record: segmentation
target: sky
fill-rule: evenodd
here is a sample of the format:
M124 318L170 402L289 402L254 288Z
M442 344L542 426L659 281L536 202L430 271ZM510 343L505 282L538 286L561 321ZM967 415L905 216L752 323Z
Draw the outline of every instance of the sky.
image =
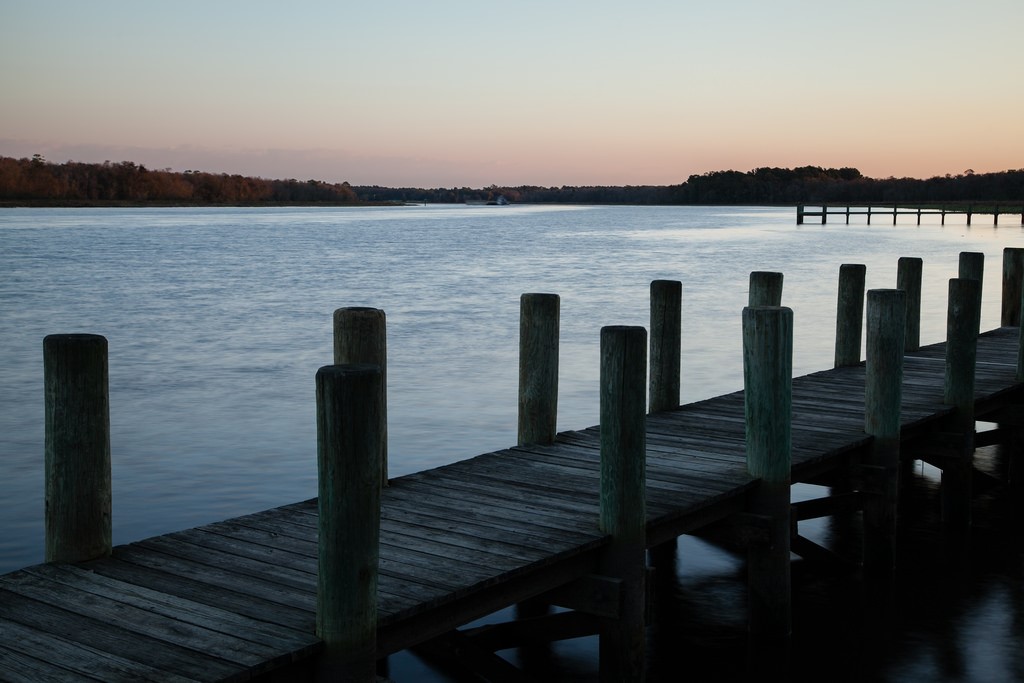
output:
M677 0L415 1L111 0L0 0L0 156L26 157L38 153L50 161L132 161L159 168L397 187L448 187L678 184L693 174L774 166L856 167L870 177L918 177L1024 168L1024 52L1019 41L1024 12L1023 0Z

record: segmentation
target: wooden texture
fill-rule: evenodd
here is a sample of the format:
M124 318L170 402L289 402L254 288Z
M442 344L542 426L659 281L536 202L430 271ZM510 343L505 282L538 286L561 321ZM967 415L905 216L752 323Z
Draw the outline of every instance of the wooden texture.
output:
M378 558L380 534L380 415L383 399L382 374L378 365L326 365L316 373L318 486L318 556L316 632L325 645L318 668L318 679L360 682L374 681L376 677L376 649Z
M45 555L48 562L75 562L110 554L112 544L110 434L107 342L103 336L86 334L66 334L45 336L43 343L45 421Z
M906 292L906 320L904 337L905 341L905 350L909 352L919 350L920 344L921 295L923 271L923 259L916 257L902 257L898 259L896 288Z
M865 536L864 555L865 571L872 574L887 574L895 568L896 521L899 481L901 414L907 295L903 289L869 290L867 300L867 344L865 402L865 432L873 438L872 445L864 461L872 476L864 476L867 484L863 487L866 493L863 515Z
M39 565L0 577L0 679L18 681L73 680L246 680L265 673L287 680L287 667L318 655L325 646L315 635L316 613L318 500L312 499L114 548L112 555L76 565ZM558 433L553 443L518 446L397 478L382 492L377 601L377 657L385 657L507 607L599 572L610 537L600 530L600 428L591 427ZM696 533L747 509L763 485L746 471L744 411L745 392L737 391L646 416L646 543L648 548L682 533ZM867 456L873 440L864 431L866 364L815 372L791 380L791 480L815 483L848 471L848 465ZM904 357L900 428L902 444L912 444L934 433L947 431L956 409L944 402L945 342L929 345ZM999 327L978 337L973 409L979 420L1021 401L1022 385L1016 378L1019 329Z
M602 556L599 573L622 581L622 612L617 620L602 620L599 642L601 681L643 680L645 667L645 562L647 505L646 500L646 379L647 333L643 327L612 326L601 329L600 403L600 529L612 537Z
M866 273L866 267L862 264L842 264L839 274L835 346L835 367L839 367L858 364L861 360L861 350Z
M1007 327L1019 327L1021 323L1021 305L1024 277L1024 248L1005 247L1003 251L1001 309L1001 325Z
M387 361L386 316L383 310L366 307L346 307L335 310L333 316L333 353L335 365L360 364L369 364L378 366L381 372L383 397L380 415L380 456L382 485L387 486L388 482L387 411Z
M653 280L650 286L650 373L648 410L653 413L677 408L680 402L681 380L681 314L682 292L681 282L668 280Z
M557 415L559 352L560 298L557 294L541 293L521 294L520 307L518 429L518 443L552 443L557 430Z
M752 307L763 306L781 306L784 274L780 272L758 271L752 271L749 276L748 306Z
M762 481L749 499L748 511L767 520L768 542L751 546L748 550L749 630L756 639L787 639L792 631L792 615L790 571L790 491L793 444L792 374L793 314L791 309L782 307L748 307L743 310L743 357L746 457L748 472Z

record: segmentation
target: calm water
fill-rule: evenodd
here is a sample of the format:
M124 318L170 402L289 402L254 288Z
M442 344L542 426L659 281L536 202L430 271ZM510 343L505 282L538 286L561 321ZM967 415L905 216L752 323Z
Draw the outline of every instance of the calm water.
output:
M842 263L866 263L868 289L894 287L898 256L924 258L922 343L945 337L946 282L956 275L960 250L987 254L982 328L998 326L1002 248L1024 245L1021 226L962 225L962 217L918 226L910 219L873 225L795 225L794 209L667 207L428 207L359 209L78 209L0 211L0 492L0 572L42 561L43 457L42 338L51 333L92 332L109 339L115 544L313 497L316 493L314 374L332 359L331 315L338 306L372 306L384 309L388 318L390 474L397 476L515 443L519 294L554 291L562 296L560 430L596 425L599 329L606 324L648 325L648 283L658 278L681 280L684 294L683 400L694 400L742 388L740 318L751 270L776 270L785 274L784 303L795 311L794 373L800 374L832 365L838 269ZM838 665L827 680L1024 680L1021 554L1014 544L996 543L962 589L946 586L926 619L907 613L888 623L897 632L845 662L813 640L823 618L859 644L851 588L830 579L802 583L795 643L807 642L802 661ZM730 657L743 638L744 596L741 559L691 538L680 543L680 569L652 636L652 676L671 681L682 656L697 663L718 656L718 680L742 680L742 657ZM582 639L557 646L554 680L592 680L593 639ZM410 655L393 658L393 676L446 680ZM947 567L925 563L924 572L907 577L913 595L951 576ZM828 541L839 532L824 526L807 531ZM934 487L934 474L924 470L919 485L924 492Z

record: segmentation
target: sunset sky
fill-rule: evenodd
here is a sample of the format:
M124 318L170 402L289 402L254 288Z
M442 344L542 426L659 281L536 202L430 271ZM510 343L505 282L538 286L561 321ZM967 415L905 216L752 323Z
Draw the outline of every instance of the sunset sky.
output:
M768 166L853 166L872 177L915 177L1024 168L1024 53L1019 42L1024 16L1023 0L733 0L464 2L460 1L276 2L229 0L124 1L0 0L0 155L22 157L41 152L49 161L135 161L151 167L394 186L580 185L675 184L698 172Z

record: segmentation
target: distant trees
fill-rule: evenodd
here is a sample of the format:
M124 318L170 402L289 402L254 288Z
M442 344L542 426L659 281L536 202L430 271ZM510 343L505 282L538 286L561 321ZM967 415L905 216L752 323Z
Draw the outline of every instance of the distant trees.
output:
M0 201L50 203L190 203L213 204L308 203L354 204L360 200L348 183L333 184L320 181L274 180L246 176L187 171L180 173L169 170L152 170L129 161L97 164L70 161L60 164L49 163L38 154L31 159L0 158Z
M312 180L278 180L194 171L151 170L129 161L92 164L71 161L53 165L38 154L29 159L0 158L0 202L53 203L98 203L297 204L347 204L397 202L434 203L461 203L470 200L494 200L500 195L513 203L608 204L660 205L677 204L734 205L790 205L802 203L863 204L914 204L972 202L1024 204L1024 169L979 174L967 169L964 173L926 179L902 178L871 179L855 168L826 168L811 166L788 168L764 167L745 172L726 170L694 175L676 186L490 186L482 188L391 188L379 186L356 186Z

